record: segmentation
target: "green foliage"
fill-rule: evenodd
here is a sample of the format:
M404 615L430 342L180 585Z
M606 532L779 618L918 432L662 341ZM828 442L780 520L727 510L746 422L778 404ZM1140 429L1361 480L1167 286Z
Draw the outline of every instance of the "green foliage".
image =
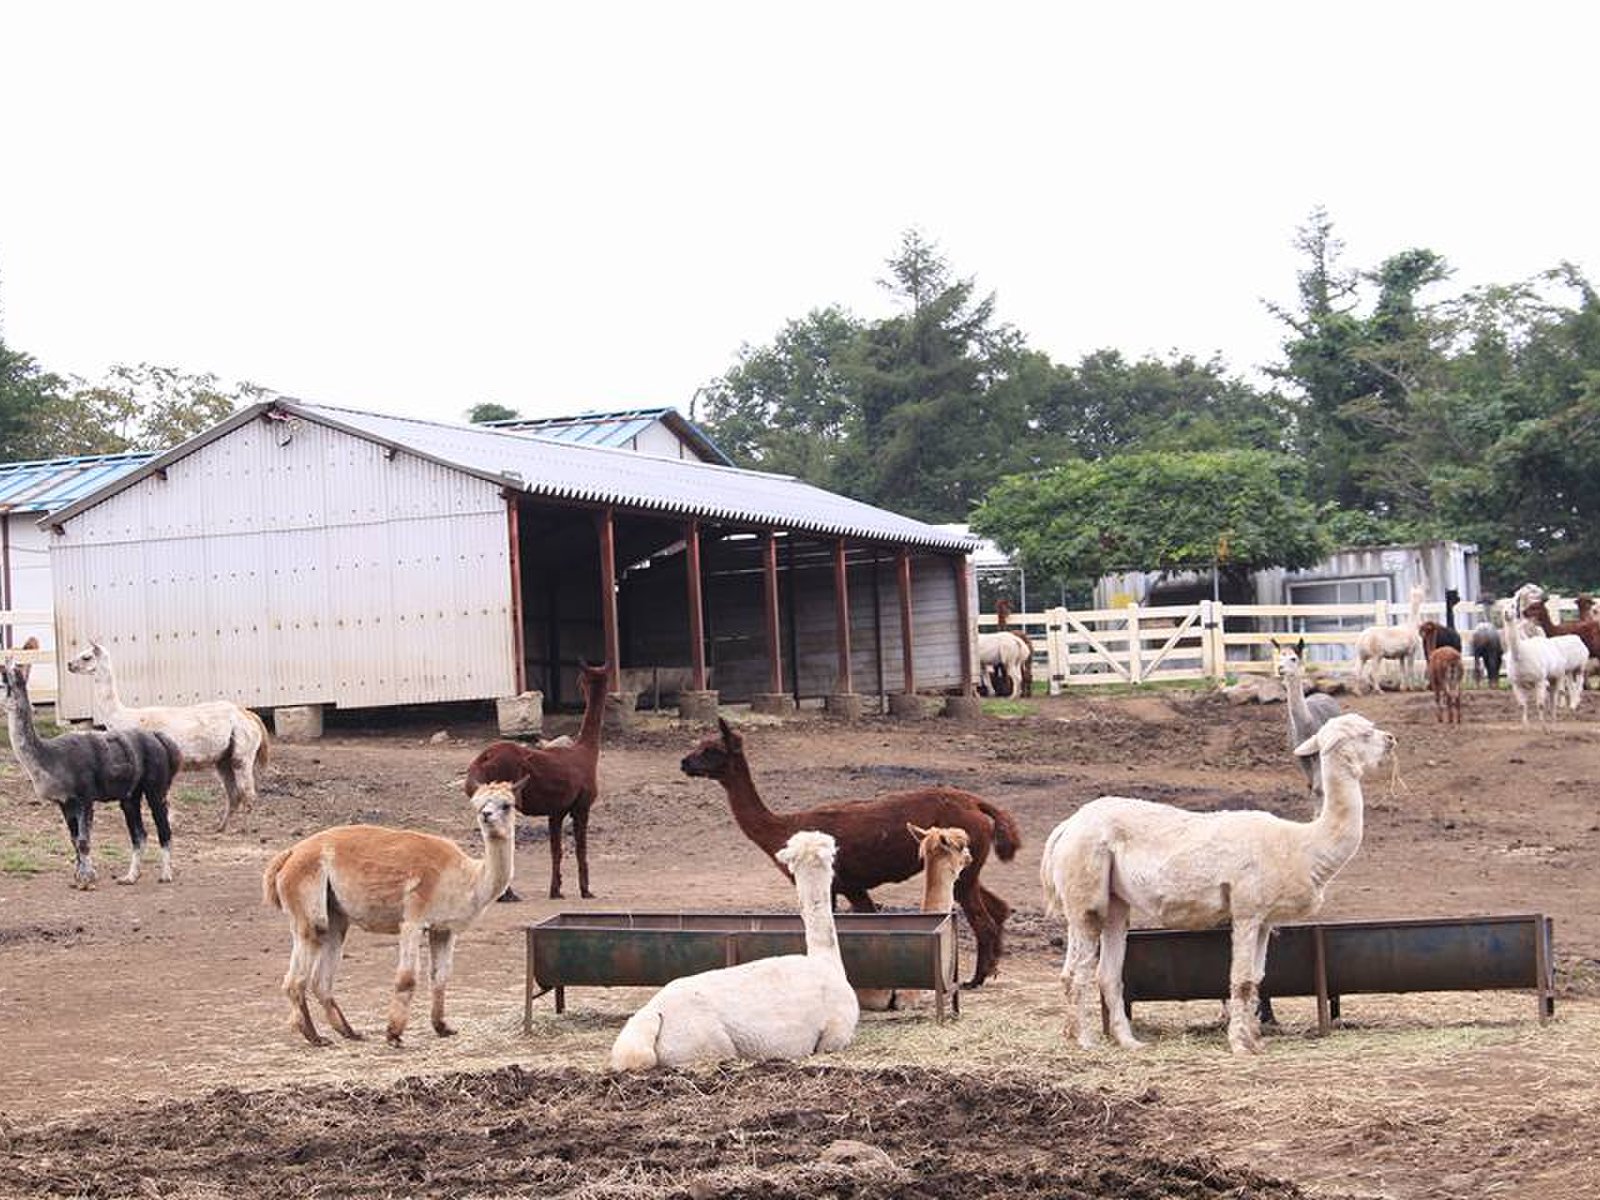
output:
M495 402L481 402L468 409L467 418L470 423L483 423L516 420L520 415L519 411Z
M102 382L57 393L35 412L35 433L40 457L167 449L213 426L238 409L261 399L266 390L244 382L227 389L214 374L187 374L172 368L144 364L113 367Z
M0 339L0 461L19 461L50 457L53 453L41 428L41 415L60 404L66 385L61 378L42 369L30 355L10 348Z
M1305 493L1304 467L1289 456L1254 450L1137 453L1062 465L1047 471L1002 479L975 513L972 527L1019 557L1031 572L1085 581L1116 570L1208 567L1215 561L1238 568L1277 565L1299 568L1314 563L1332 548Z

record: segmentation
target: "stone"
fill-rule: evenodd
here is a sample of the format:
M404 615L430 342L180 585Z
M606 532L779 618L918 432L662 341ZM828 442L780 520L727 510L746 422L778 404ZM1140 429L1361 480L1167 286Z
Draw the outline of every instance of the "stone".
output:
M496 703L498 729L501 735L507 737L535 737L542 731L543 719L543 693L539 691L526 691L516 695L497 698Z
M782 717L793 715L797 710L794 697L788 693L757 693L751 697L751 709L753 713L769 716Z
M714 690L697 691L691 690L683 690L678 693L678 706L680 720L690 723L710 725L716 722L719 711L719 693Z
M323 735L323 709L321 705L278 706L272 710L274 735L279 740L287 742L303 742L319 740Z
M831 693L826 699L825 705L827 713L831 716L843 720L855 721L860 719L864 713L863 698L859 693Z

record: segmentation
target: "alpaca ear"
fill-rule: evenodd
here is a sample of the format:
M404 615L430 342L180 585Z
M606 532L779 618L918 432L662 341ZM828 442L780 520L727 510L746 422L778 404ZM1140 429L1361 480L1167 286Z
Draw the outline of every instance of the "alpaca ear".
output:
M1339 733L1337 729L1330 731L1328 724L1323 727L1304 740L1294 751L1295 755L1301 757L1314 757L1320 754L1322 750L1336 741Z
M531 775L525 775L511 783L510 787L514 797L520 798L524 789L531 779Z
M1295 649L1297 655L1303 658L1304 656L1305 642L1303 637L1301 637L1296 644Z
M1273 649L1281 652L1282 648L1275 637L1270 639L1270 643Z
M742 738L726 719L719 716L718 723L722 733L725 747L731 752L738 752L742 747Z
M928 830L917 826L913 823L908 822L906 826L913 839L919 842L927 835Z

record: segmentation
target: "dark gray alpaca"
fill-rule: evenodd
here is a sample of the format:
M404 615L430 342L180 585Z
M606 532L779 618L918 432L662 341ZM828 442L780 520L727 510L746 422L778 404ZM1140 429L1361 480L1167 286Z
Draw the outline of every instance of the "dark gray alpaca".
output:
M159 879L164 883L172 880L167 794L182 759L176 743L164 734L135 730L108 732L71 732L46 740L37 733L26 687L28 669L8 660L0 669L0 706L5 709L12 748L41 799L53 801L62 809L76 853L74 887L89 889L98 877L89 854L95 803L114 800L121 804L133 847L128 873L118 881L131 884L138 879L146 833L140 810L140 799L147 801L156 825L162 857Z

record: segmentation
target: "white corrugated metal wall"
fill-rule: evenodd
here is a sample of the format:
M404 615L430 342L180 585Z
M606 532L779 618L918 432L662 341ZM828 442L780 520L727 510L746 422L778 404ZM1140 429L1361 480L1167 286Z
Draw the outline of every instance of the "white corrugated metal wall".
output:
M52 543L59 634L68 655L92 635L112 650L122 700L130 704L188 703L223 697L259 708L313 702L355 707L493 697L515 690L506 504L494 484L311 422L252 421L169 465L165 479L153 475L73 517ZM61 712L70 719L89 716L89 688L70 674L62 681Z

